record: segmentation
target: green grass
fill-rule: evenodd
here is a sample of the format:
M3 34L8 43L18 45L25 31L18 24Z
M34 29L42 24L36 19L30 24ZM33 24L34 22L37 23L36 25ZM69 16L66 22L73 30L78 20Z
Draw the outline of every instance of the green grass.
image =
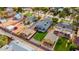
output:
M57 51L68 51L69 50L69 46L66 46L66 45L68 41L68 39L64 37L60 37L62 38L59 38L55 46L54 50Z
M42 41L45 36L46 36L47 32L42 33L44 32L38 32L34 35L34 39L38 41Z
M29 13L29 12L24 15L26 16L32 16L32 13Z
M70 23L70 21L68 20L63 19L59 22L65 22Z

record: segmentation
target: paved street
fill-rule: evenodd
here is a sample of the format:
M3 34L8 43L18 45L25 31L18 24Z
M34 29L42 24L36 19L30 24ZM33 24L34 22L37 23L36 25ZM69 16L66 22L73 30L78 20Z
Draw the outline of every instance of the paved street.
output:
M13 39L20 40L24 45L24 46L28 47L26 46L32 47L35 51L39 50L37 51L42 51L44 50L28 42L26 42L20 38L18 38L18 37L6 32L1 29L0 30L0 34L6 35L13 38Z

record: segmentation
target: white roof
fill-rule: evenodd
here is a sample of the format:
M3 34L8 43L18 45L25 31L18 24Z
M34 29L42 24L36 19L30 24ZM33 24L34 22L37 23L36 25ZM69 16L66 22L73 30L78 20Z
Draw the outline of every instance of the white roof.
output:
M6 29L10 30L10 31L14 29L15 26L11 25L9 26L7 26Z
M7 21L4 17L3 19L0 19L0 22L3 23Z
M22 14L21 13L17 13L14 17L18 19L21 19L22 18Z
M12 12L13 10L13 8L9 7L7 8L6 9L7 12Z

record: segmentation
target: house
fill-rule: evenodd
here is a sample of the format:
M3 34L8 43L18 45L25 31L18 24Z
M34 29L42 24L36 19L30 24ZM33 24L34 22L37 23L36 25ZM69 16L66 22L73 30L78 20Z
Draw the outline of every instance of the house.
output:
M19 20L23 19L23 15L21 13L17 13L15 14L13 19L15 20Z
M13 8L9 7L7 7L6 10L6 12L13 12Z
M4 27L6 27L17 23L18 21L17 20L13 20L13 18L7 18L9 19L3 18L1 18L0 21L0 27L6 28Z
M13 8L9 7L8 6L5 10L5 12L10 13L14 12Z
M8 17L9 16L10 17L14 15L15 13L13 9L14 8L8 7L5 9L5 11Z
M31 17L26 17L28 18L24 21L24 25L25 24L35 23L37 20L38 19L34 16L29 16Z
M35 30L29 29L28 28L24 30L18 35L21 37L25 39L29 39L37 32Z
M22 23L23 22L20 22L14 25L9 25L4 28L18 35L21 31L23 31L25 27Z
M38 21L36 20L38 19L34 16L30 16L29 18L28 16L28 20L30 23Z
M52 25L52 21L51 18L47 17L49 18L45 18L45 19L40 21L36 24L35 29L38 31L43 32L47 31L47 29Z
M7 22L7 19L3 18L0 18L0 23L4 23Z
M54 47L59 37L54 34L52 29L45 37L43 40L41 45L45 47L46 48L51 49L49 50L53 50Z
M25 28L25 26L21 23L23 22L18 22L20 23L15 24L13 29L12 32L18 35L21 31L22 32Z
M48 9L52 12L59 12L63 11L63 7L51 7Z
M71 24L67 23L58 23L55 27L54 34L58 35L59 36L63 35L62 34L68 38L73 37L74 34L73 27Z

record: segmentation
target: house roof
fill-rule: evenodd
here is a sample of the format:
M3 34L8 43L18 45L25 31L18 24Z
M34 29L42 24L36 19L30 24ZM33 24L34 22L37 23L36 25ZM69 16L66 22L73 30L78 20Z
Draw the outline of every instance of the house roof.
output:
M0 18L0 22L3 23L7 21L8 20L4 18Z
M30 39L36 32L35 30L29 29L25 29L27 30L23 30L22 34L23 33L27 36L20 35L22 36L28 38L26 39Z
M73 33L73 26L71 24L67 23L59 23L57 24L57 28L59 28L60 32L62 30L63 31L70 32L68 33ZM63 29L60 29L61 28Z
M5 9L7 10L5 11L9 12L13 12L13 8L9 7Z
M73 29L73 26L71 24L67 23L58 23L57 26L67 29L73 30L71 29Z
M52 24L52 20L51 20L47 18L45 18L45 19L37 23L37 26L40 27L44 27L46 29Z
M33 22L38 19L34 16L30 16L29 18L28 16L28 20L29 22Z
M11 31L13 30L15 26L11 25L9 26L8 26L5 28Z
M22 14L20 13L16 13L16 15L14 17L18 19L21 19L22 18Z

